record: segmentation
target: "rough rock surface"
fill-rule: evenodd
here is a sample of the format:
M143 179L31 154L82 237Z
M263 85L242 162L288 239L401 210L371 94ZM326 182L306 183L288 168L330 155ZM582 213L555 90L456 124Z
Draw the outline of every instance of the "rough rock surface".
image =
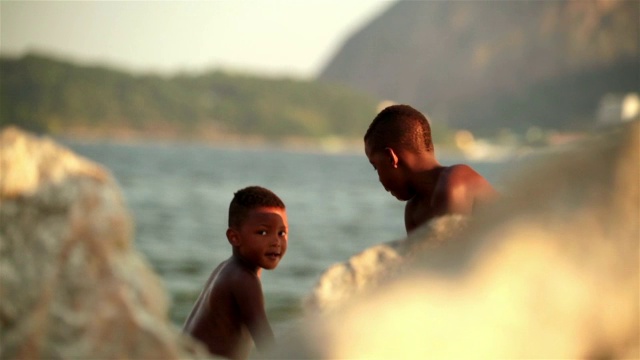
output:
M348 261L332 265L322 274L311 292L304 300L304 307L306 312L316 312L325 313L340 307L343 303L356 296L361 296L365 293L376 288L392 277L397 276L404 269L408 268L417 255L439 247L451 239L467 225L468 219L459 215L452 215L435 219L424 226L416 230L413 236L404 239L392 241L371 247L351 257Z
M606 129L573 146L555 149L527 162L521 173L505 189L502 199L486 212L473 217L463 231L445 245L420 254L403 273L362 296L355 296L339 308L324 315L308 316L289 336L290 347L277 349L270 357L303 358L494 358L613 358L638 359L640 355L640 123L635 121L622 126Z
M38 138L11 126L0 133L0 298L0 358L50 359L63 358L121 359L156 359L203 358L209 356L203 347L180 334L170 323L167 316L167 295L159 279L132 246L132 224L118 187L108 171L45 138Z

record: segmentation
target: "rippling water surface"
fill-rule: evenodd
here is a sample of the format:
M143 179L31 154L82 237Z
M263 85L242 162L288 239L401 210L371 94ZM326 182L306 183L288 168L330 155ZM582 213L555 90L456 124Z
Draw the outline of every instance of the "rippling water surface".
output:
M232 253L225 236L228 205L235 191L249 185L265 186L279 195L286 204L290 226L288 251L277 269L263 272L262 280L268 316L276 332L296 319L300 312L300 301L308 293L323 270L374 244L405 236L403 221L403 204L385 192L364 154L339 154L303 153L274 149L223 149L195 144L167 143L90 143L66 142L73 150L109 168L121 187L135 222L135 244L163 279L172 299L171 318L176 326L182 325L211 270ZM502 164L496 163L473 163L473 167L493 182L497 181ZM439 157L440 162L446 165L459 161Z

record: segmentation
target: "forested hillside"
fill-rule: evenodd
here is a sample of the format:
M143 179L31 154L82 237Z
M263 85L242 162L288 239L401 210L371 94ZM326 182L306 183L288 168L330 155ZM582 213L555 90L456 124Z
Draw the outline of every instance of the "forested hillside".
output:
M455 128L465 128L481 133L493 133L501 128L524 129L532 125L563 130L584 128L592 124L599 100L607 93L622 93L639 90L640 1L635 0L570 0L566 1L400 1L351 36L328 64L319 78L324 81L345 84L383 99L412 104L429 113L436 122L445 122Z
M206 133L213 136L236 135L254 135L275 139L288 136L319 137L334 135L359 138L375 115L377 100L341 86L283 78L266 78L215 71L198 75L178 75L167 77L152 75L139 76L104 67L83 66L41 55L28 55L21 58L1 58L0 63L0 117L2 125L15 124L29 130L64 135L66 131L81 129L90 134L111 134L121 131L135 131L139 134L160 134L181 137L199 137Z

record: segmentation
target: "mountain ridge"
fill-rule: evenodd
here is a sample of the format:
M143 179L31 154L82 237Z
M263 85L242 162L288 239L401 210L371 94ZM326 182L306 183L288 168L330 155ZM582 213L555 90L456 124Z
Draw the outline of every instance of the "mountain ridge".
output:
M576 1L556 2L522 1L515 2L453 1L422 2L401 0L351 36L319 75L318 80L347 85L383 99L411 104L430 114L434 119L455 128L464 128L485 133L494 132L505 126L520 129L538 125L550 126L537 120L548 114L550 109L559 114L552 127L563 129L584 127L591 123L600 98L610 92L638 91L638 58L640 1ZM541 88L552 88L554 93L578 93L564 97L576 99L564 106L549 98L529 103L527 98L541 98ZM519 117L513 119L513 106L521 108ZM500 111L503 105L509 109Z

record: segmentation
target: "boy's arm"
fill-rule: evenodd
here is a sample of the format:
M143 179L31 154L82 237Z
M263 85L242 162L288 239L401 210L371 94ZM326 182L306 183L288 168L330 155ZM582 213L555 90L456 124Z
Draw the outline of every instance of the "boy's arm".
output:
M260 281L255 275L246 274L247 279L243 280L234 290L235 297L243 321L247 326L250 333L259 351L263 352L275 342L274 335L265 313L264 298Z

